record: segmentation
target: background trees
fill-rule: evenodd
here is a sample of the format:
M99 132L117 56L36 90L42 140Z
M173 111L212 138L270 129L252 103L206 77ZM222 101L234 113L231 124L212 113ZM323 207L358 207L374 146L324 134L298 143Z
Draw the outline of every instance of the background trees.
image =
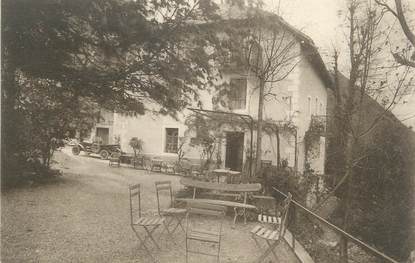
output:
M383 8L397 19L401 27L403 33L408 41L408 43L399 49L400 48L396 48L392 53L392 54L395 59L397 63L415 68L415 32L413 28L411 29L408 17L412 14L409 12L409 8L404 8L401 0L394 0L395 8L394 8L385 0L375 0L376 3Z
M338 50L334 55L334 109L332 119L332 134L331 143L336 148L328 153L333 165L329 171L334 174L336 185L333 191L340 200L340 204L336 216L338 224L345 230L359 236L379 247L391 255L403 259L407 252L403 248L408 244L410 235L402 234L403 229L409 229L408 221L409 195L409 189L404 187L398 196L392 193L393 189L399 188L408 183L410 173L404 169L399 169L397 163L407 168L412 156L404 144L385 130L392 129L406 138L411 138L406 129L396 124L397 120L389 111L395 106L406 89L413 85L412 69L408 66L400 66L388 61L388 52L384 50L387 39L383 25L385 11L368 1L348 0L347 24L348 50L343 51L348 55L349 69L348 77L344 78L338 68ZM348 262L348 248L347 239L342 237L340 242L341 252L341 262ZM395 244L386 244L385 238L388 234L393 236ZM388 207L397 214L385 214ZM377 230L379 236L370 234ZM383 141L379 141L380 136L384 136ZM391 203L396 204L393 210ZM378 230L379 225L384 229ZM402 156L400 152L407 152ZM387 164L387 168L380 164ZM383 166L383 171L379 170Z
M207 84L212 84L217 73L210 62L216 58L219 42L208 26L200 24L216 19L215 11L217 7L209 1L124 1L112 0L62 1L44 0L38 1L19 0L2 2L3 17L2 21L3 37L2 53L3 57L2 101L3 121L3 156L13 158L17 155L24 156L25 149L15 147L15 142L22 141L23 133L22 127L27 126L26 118L16 118L20 114L30 114L19 110L22 106L22 97L31 97L30 92L44 92L44 83L54 83L47 88L61 96L47 96L48 104L56 105L61 100L72 102L65 105L70 117L79 115L86 102L94 103L106 109L131 114L143 114L147 105L157 105L154 110L160 113L173 115L192 101L198 99L198 91L204 89ZM60 116L59 111L51 110L46 114L38 115L47 126L54 126L48 115ZM27 84L25 89L19 81L19 71L28 79L39 80L38 85ZM36 134L38 139L43 138L41 134ZM6 166L12 162L2 161ZM189 43L191 37L191 48Z
M8 67L6 72L14 72L16 68L36 77L52 79L67 84L80 96L92 96L99 102L110 108L138 113L142 113L145 109L143 102L153 101L161 105L160 112L174 111L181 108L197 95L197 89L203 89L203 85L211 80L213 70L208 63L214 56L215 39L207 29L202 30L198 24L188 22L196 19L203 21L213 18L214 7L207 0L201 5L196 2L191 4L180 1L152 1L126 2L113 0L99 1L56 1L46 0L37 2L21 0L17 1L6 1L2 4L5 15L3 24L5 45L3 53ZM191 35L193 48L183 48L189 45L187 40ZM14 89L10 88L5 90L12 95ZM211 47L209 54L204 48Z

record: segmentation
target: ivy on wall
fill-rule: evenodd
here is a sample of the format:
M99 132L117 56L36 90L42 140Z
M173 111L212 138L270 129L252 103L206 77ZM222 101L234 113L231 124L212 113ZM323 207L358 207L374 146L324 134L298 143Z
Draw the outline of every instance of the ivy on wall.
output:
M304 136L305 154L305 162L306 168L309 167L310 163L309 165L310 160L317 158L320 150L319 147L320 137L324 135L325 133L325 119L323 118L319 118L316 116L312 116L310 123L310 125Z

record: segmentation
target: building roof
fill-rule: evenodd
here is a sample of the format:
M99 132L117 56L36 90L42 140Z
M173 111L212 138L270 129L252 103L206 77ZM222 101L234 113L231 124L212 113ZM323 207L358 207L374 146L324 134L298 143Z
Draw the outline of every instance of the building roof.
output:
M331 75L326 66L319 52L317 47L311 38L287 22L280 16L271 12L270 12L255 8L247 8L243 6L237 6L236 9L227 13L222 11L222 17L225 21L238 23L247 20L248 14L255 12L260 12L267 21L271 21L285 28L288 32L292 33L294 37L298 40L305 55L308 60L324 83L327 88L333 89L333 81Z
M363 103L364 115L366 118L366 124L371 122L378 116L382 116L381 119L385 121L390 121L388 122L394 123L401 128L406 127L391 111L387 110L374 99L370 95L365 94L363 98ZM343 99L347 98L348 94L350 91L350 81L343 73L337 73L338 82L338 86L340 95ZM329 95L328 104L329 111L334 112L334 106L335 102L334 97L334 93L331 97ZM336 74L332 73L332 77L334 78ZM360 96L358 93L356 96Z
M331 75L326 66L319 52L317 47L311 38L299 30L289 24L284 20L280 17L274 14L278 19L280 24L288 30L299 40L308 60L314 67L319 76L323 81L327 88L332 89L334 84L332 80Z

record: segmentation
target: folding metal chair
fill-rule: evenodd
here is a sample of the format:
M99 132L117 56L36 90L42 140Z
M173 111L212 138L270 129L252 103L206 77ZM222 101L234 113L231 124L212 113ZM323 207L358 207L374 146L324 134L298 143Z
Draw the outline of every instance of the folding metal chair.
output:
M170 218L166 224L168 228L173 221L177 221L173 228L171 232L173 234L178 227L180 226L184 233L185 230L182 224L182 220L184 219L188 209L182 208L175 208L174 206L173 193L171 183L171 181L155 181L156 192L157 198L158 212L160 216L164 216ZM168 192L169 200L166 208L164 208L160 201L162 195L161 192Z
M153 158L151 161L151 171L162 172L163 160L157 158Z
M120 167L120 161L121 153L117 152L113 152L108 159L109 159L109 164L110 168L111 166L115 166Z
M162 171L164 171L164 173L169 174L175 174L175 165L171 163L167 162L163 162L162 167Z
M144 156L137 156L132 159L132 162L134 169L144 169Z
M139 244L139 249L144 248L145 252L154 260L152 261L158 262L155 258L151 253L149 248L146 244L147 239L152 242L159 251L160 247L155 240L153 236L154 231L160 226L164 226L164 228L172 239L174 239L170 232L165 223L165 218L159 216L155 216L143 217L141 214L141 205L140 184L136 184L129 187L130 204L130 212L131 226L140 243ZM145 231L143 238L138 232L137 228L143 228ZM136 202L138 203L136 206Z
M257 239L258 238L264 239L268 247L262 255L258 259L258 263L262 262L271 252L278 262L278 258L274 250L280 243L284 238L287 227L288 220L287 219L291 201L293 196L288 192L288 196L283 202L281 214L281 217L269 216L263 215L259 215L258 218L260 222L266 223L274 225L272 229L259 225L255 226L251 231L251 236L254 240L257 245L261 248L261 246Z
M188 212L186 216L186 263L188 262L188 257L190 253L195 254L200 254L208 256L213 256L217 258L217 262L219 262L220 249L222 229L222 225L226 210L226 207L222 206L203 203L191 202L193 203L189 203L189 208ZM195 241L199 243L204 248L209 247L203 244L208 243L213 244L217 246L217 253L208 253L204 251L194 250L190 248L191 241ZM213 224L207 224L206 220L209 218L214 218L219 221L214 224L213 228Z
M190 168L190 172L192 176L198 178L202 176L203 175L202 171L202 167L201 164L192 164Z

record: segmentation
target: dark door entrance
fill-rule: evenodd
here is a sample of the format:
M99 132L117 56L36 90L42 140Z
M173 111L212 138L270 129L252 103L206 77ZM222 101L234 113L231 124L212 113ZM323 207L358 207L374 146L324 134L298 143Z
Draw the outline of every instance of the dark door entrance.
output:
M101 138L101 143L105 145L108 144L109 144L109 128L96 128L96 138Z
M235 171L242 171L243 160L244 140L244 133L240 132L227 132L226 135L226 152L225 167Z

